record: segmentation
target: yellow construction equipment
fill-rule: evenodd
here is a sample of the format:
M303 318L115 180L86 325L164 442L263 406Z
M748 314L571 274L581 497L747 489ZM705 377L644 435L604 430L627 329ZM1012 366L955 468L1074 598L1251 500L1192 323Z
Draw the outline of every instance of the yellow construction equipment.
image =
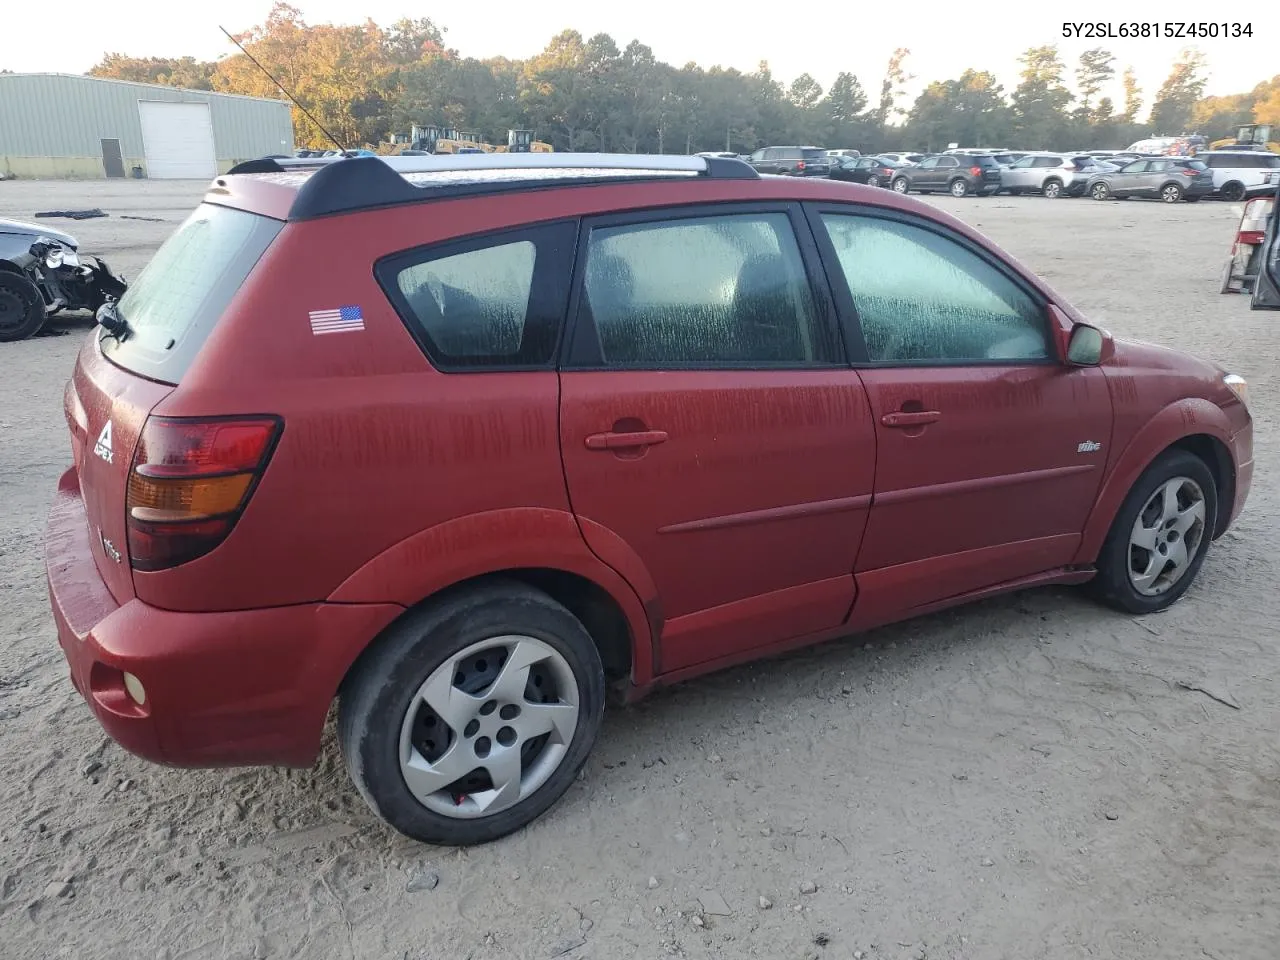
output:
M1280 142L1271 139L1272 128L1271 124L1247 124L1238 127L1236 137L1217 140L1210 144L1210 149L1216 150L1238 148L1265 149L1275 153L1280 153Z

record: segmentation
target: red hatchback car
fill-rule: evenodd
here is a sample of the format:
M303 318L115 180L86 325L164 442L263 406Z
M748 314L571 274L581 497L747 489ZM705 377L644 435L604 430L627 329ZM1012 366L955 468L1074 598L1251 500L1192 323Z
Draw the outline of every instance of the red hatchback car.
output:
M353 781L375 812L409 837L458 845L494 839L532 821L566 790L595 742L607 689L627 698L708 670L1025 586L1090 581L1100 596L1127 612L1157 611L1178 599L1246 499L1252 472L1252 431L1243 379L1163 347L1118 341L1087 323L1049 287L964 224L914 199L830 180L763 177L737 159L534 154L248 163L221 177L83 346L64 398L75 464L61 478L46 541L51 602L73 681L107 731L127 749L159 762L191 766L312 763L332 701L339 699L339 738Z

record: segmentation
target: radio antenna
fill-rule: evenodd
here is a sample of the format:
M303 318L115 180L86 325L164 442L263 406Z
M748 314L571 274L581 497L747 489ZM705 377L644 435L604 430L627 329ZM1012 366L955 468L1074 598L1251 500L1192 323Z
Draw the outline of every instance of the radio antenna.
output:
M349 150L298 101L240 42L223 27L219 26L220 30L247 56L254 65L258 67L287 98L302 111L307 118L345 155Z

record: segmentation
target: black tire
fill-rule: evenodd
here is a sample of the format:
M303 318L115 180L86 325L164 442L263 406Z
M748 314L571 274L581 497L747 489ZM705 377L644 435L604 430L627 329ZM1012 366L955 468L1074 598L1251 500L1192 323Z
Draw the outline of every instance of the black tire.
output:
M970 191L967 181L961 178L957 178L948 185L948 191L954 198L962 198L968 195Z
M519 830L546 812L571 785L594 745L602 719L606 689L599 652L584 626L567 609L543 593L517 581L494 581L410 612L389 628L359 660L342 687L337 732L350 777L371 809L400 833L423 842L456 846L485 843ZM544 783L524 799L492 815L461 820L435 812L416 799L404 781L399 758L401 727L418 691L429 676L455 654L477 641L514 634L534 638L551 647L568 663L576 682L580 717L562 760Z
M1050 179L1043 184L1042 191L1042 195L1049 199L1059 199L1063 193L1063 185L1061 181L1056 179Z
M1231 202L1238 202L1244 199L1246 195L1246 189L1243 183L1238 181L1231 181L1223 186L1220 191L1220 194L1223 199Z
M23 340L35 335L43 327L47 317L43 299L37 287L25 277L5 270L0 270L0 342L13 342Z
M1158 196L1164 203L1175 203L1181 201L1184 197L1184 192L1181 186L1173 182L1163 185Z
M1090 196L1097 201L1104 201L1110 199L1111 195L1111 191L1108 185L1104 182L1099 182L1092 185L1089 189Z
M897 193L905 195L910 192L910 185L908 180L904 177L899 177L892 180L891 188Z
M1192 197L1191 196L1185 196L1185 202L1191 203L1198 202L1203 198L1199 196Z
M870 187L876 188L880 188L880 178L876 175L870 175L865 184Z
M1188 451L1175 449L1164 453L1151 464L1137 480L1119 509L1102 547L1097 562L1097 576L1090 583L1091 590L1099 600L1124 612L1141 615L1165 609L1177 601L1193 583L1200 569L1217 523L1218 493L1213 474L1203 460ZM1167 481L1180 476L1192 479L1203 490L1205 507L1204 530L1186 572L1164 592L1154 596L1143 595L1132 585L1129 574L1130 548L1129 535L1140 512L1159 487Z

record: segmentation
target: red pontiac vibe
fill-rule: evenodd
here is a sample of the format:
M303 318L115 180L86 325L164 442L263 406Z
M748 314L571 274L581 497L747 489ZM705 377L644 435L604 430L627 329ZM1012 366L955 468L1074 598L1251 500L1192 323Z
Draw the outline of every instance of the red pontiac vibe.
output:
M108 733L133 753L173 765L311 764L329 706L338 698L340 743L354 783L376 813L411 838L454 845L489 841L531 822L562 795L594 745L608 688L627 698L705 671L1025 586L1084 583L1115 608L1141 614L1175 603L1246 500L1253 468L1245 381L1210 364L1161 347L1112 339L984 237L933 207L886 191L819 179L763 177L733 158L506 155L247 162L220 179L85 343L64 396L74 462L60 480L45 547L53 613L74 683Z

